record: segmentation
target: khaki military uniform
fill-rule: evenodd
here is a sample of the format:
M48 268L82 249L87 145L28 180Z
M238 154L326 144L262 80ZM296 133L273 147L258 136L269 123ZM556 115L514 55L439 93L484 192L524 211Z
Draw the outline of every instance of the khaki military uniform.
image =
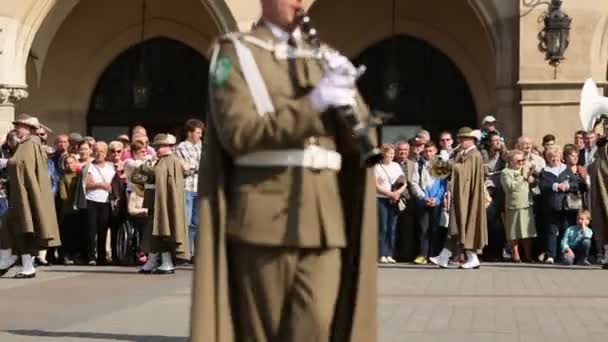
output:
M7 164L9 183L9 209L0 233L0 249L7 249L12 248L16 254L37 254L38 250L51 247L57 247L61 245L52 190L47 167L47 155L37 136L30 136L20 143L15 153Z
M283 44L265 24L259 24L249 35L221 39L216 66L211 72L213 112L211 116L209 154L207 162L219 164L201 165L201 173L218 178L216 184L201 182L201 224L196 265L195 288L202 294L220 290L223 278L221 256L217 265L208 261L219 256L207 253L213 247L204 244L212 238L221 245L224 237L209 235L209 226L225 226L227 245L227 274L231 308L231 322L221 321L225 307L220 304L225 300L218 292L213 295L217 302L213 313L198 300L207 301L208 297L193 295L193 320L207 321L206 313L214 317L214 325L193 327L193 341L298 341L329 341L339 294L354 285L341 282L342 248L347 247L344 200L341 189L339 169L325 165L317 168L308 166L264 164L264 160L276 161L276 153L317 149L334 158L340 141L352 141L351 135L332 113L319 113L314 110L307 95L322 77L320 63L311 53L313 49L301 40L296 47L290 46L287 57L268 47ZM274 110L261 113L242 70L234 39L238 39L250 51L265 84ZM363 169L361 183L350 185L352 189L368 187L371 201L363 203L351 199L359 211L373 204L373 180ZM351 333L347 326L360 322L351 311L349 321L341 323L346 332L332 335L343 339ZM215 155L214 141L217 137L229 161ZM215 267L214 280L206 279L204 272ZM362 218L375 229L373 213ZM375 337L375 322L368 324L370 335ZM350 144L351 151L340 152L357 154L355 144ZM213 167L225 168L215 177ZM362 219L360 215L352 225L359 226ZM344 299L351 304L359 296ZM373 250L362 253L367 260ZM367 287L361 286L361 291L369 291ZM347 317L345 312L336 316Z

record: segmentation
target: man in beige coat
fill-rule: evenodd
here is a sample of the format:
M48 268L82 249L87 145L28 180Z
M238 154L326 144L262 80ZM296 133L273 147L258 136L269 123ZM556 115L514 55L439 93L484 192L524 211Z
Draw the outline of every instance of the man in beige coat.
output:
M8 162L9 194L9 211L6 218L6 225L2 225L0 233L0 275L4 274L16 263L16 258L13 253L21 256L22 268L14 277L21 279L35 278L36 273L32 259L32 255L37 255L39 250L62 245L60 241L52 191L47 166L47 154L34 132L41 126L37 118L22 113L13 123L20 142L15 153Z
M371 170L360 168L359 154L350 130L340 121L332 107L354 104L364 123L368 118L364 105L356 98L355 77L323 70L317 53L296 27L296 12L302 8L302 0L262 0L263 18L250 33L223 36L214 50L211 66L211 109L208 121L207 159L201 164L200 174L206 175L199 181L200 219L192 304L191 339L196 342L255 341L376 341L376 279L377 235L373 176ZM345 57L333 54L333 68L354 69Z
M181 160L174 154L172 149L176 142L176 138L170 134L157 134L154 138L152 144L155 148L158 160L155 165L143 164L140 171L148 175L144 185L149 196L144 195L144 205L152 219L148 221L150 226L146 230L143 243L144 249L148 254L148 261L139 269L139 273L148 274L173 274L175 270L173 257L183 260L190 260L189 248L185 212L184 182L183 178L184 166ZM159 256L162 261L159 265Z
M480 139L470 127L463 127L458 131L457 136L460 146L458 151L451 160L452 170L449 188L451 196L449 226L451 239L447 241L448 247L441 251L440 255L429 259L433 263L441 267L447 267L451 253L450 249L455 249L457 243L466 251L467 262L461 265L461 269L476 269L480 267L478 255L488 243L487 218L486 209L491 201L484 185L484 171L482 155L476 147L476 140Z

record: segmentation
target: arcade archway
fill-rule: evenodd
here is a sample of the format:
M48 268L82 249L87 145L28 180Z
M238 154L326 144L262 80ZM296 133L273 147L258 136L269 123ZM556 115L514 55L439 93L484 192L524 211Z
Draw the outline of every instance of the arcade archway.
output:
M444 130L454 131L463 125L476 126L477 112L469 87L460 70L449 57L425 41L406 35L398 35L375 44L363 51L355 60L356 64L364 64L368 69L361 78L358 85L361 92L371 109L393 115L392 118L385 121L385 126L403 126L404 130L422 127L430 131L433 136Z
M108 66L99 79L91 98L87 119L87 129L89 133L101 138L111 138L117 134L129 131L135 125L142 125L147 128L150 136L159 132L171 132L179 136L184 122L191 117L203 118L207 99L206 89L208 73L208 61L192 48L178 41L166 38L155 38L133 46L119 56ZM148 97L146 103L138 103L134 97L134 86L137 80L141 62L145 71Z

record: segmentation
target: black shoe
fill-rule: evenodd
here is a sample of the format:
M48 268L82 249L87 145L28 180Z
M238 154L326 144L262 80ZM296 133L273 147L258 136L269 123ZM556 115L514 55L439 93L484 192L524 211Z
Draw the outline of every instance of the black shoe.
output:
M167 270L156 269L151 272L151 273L157 275L166 275L173 274L175 273L175 269Z
M20 258L16 258L14 263L10 265L5 269L0 269L0 277L4 275L13 267L17 264L17 260Z
M606 265L605 263L602 267L602 269L608 270L608 262Z
M17 279L31 279L36 277L36 273L29 274L25 274L20 272L21 273L18 273L12 278Z
M36 265L37 266L41 266L45 267L50 265L50 264L47 260L43 260L38 257L36 257L35 256L34 261Z
M154 271L152 270L145 270L141 268L136 272L139 274L150 274Z

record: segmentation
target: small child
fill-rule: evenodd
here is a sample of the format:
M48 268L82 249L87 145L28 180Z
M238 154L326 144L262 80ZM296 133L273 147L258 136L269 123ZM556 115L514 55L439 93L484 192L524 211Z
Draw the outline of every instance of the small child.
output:
M78 178L79 163L75 157L68 155L63 161L64 172L60 179L59 186L59 192L61 203L60 236L63 243L60 252L64 265L70 265L74 264L74 258L78 248L79 242L79 234L78 229L80 221L78 215L78 211L75 207L74 200Z
M578 225L569 227L564 233L561 243L564 263L568 265L579 264L587 266L592 264L587 260L591 244L591 238L593 234L592 230L588 226L590 222L590 211L582 209L578 212L577 219Z

